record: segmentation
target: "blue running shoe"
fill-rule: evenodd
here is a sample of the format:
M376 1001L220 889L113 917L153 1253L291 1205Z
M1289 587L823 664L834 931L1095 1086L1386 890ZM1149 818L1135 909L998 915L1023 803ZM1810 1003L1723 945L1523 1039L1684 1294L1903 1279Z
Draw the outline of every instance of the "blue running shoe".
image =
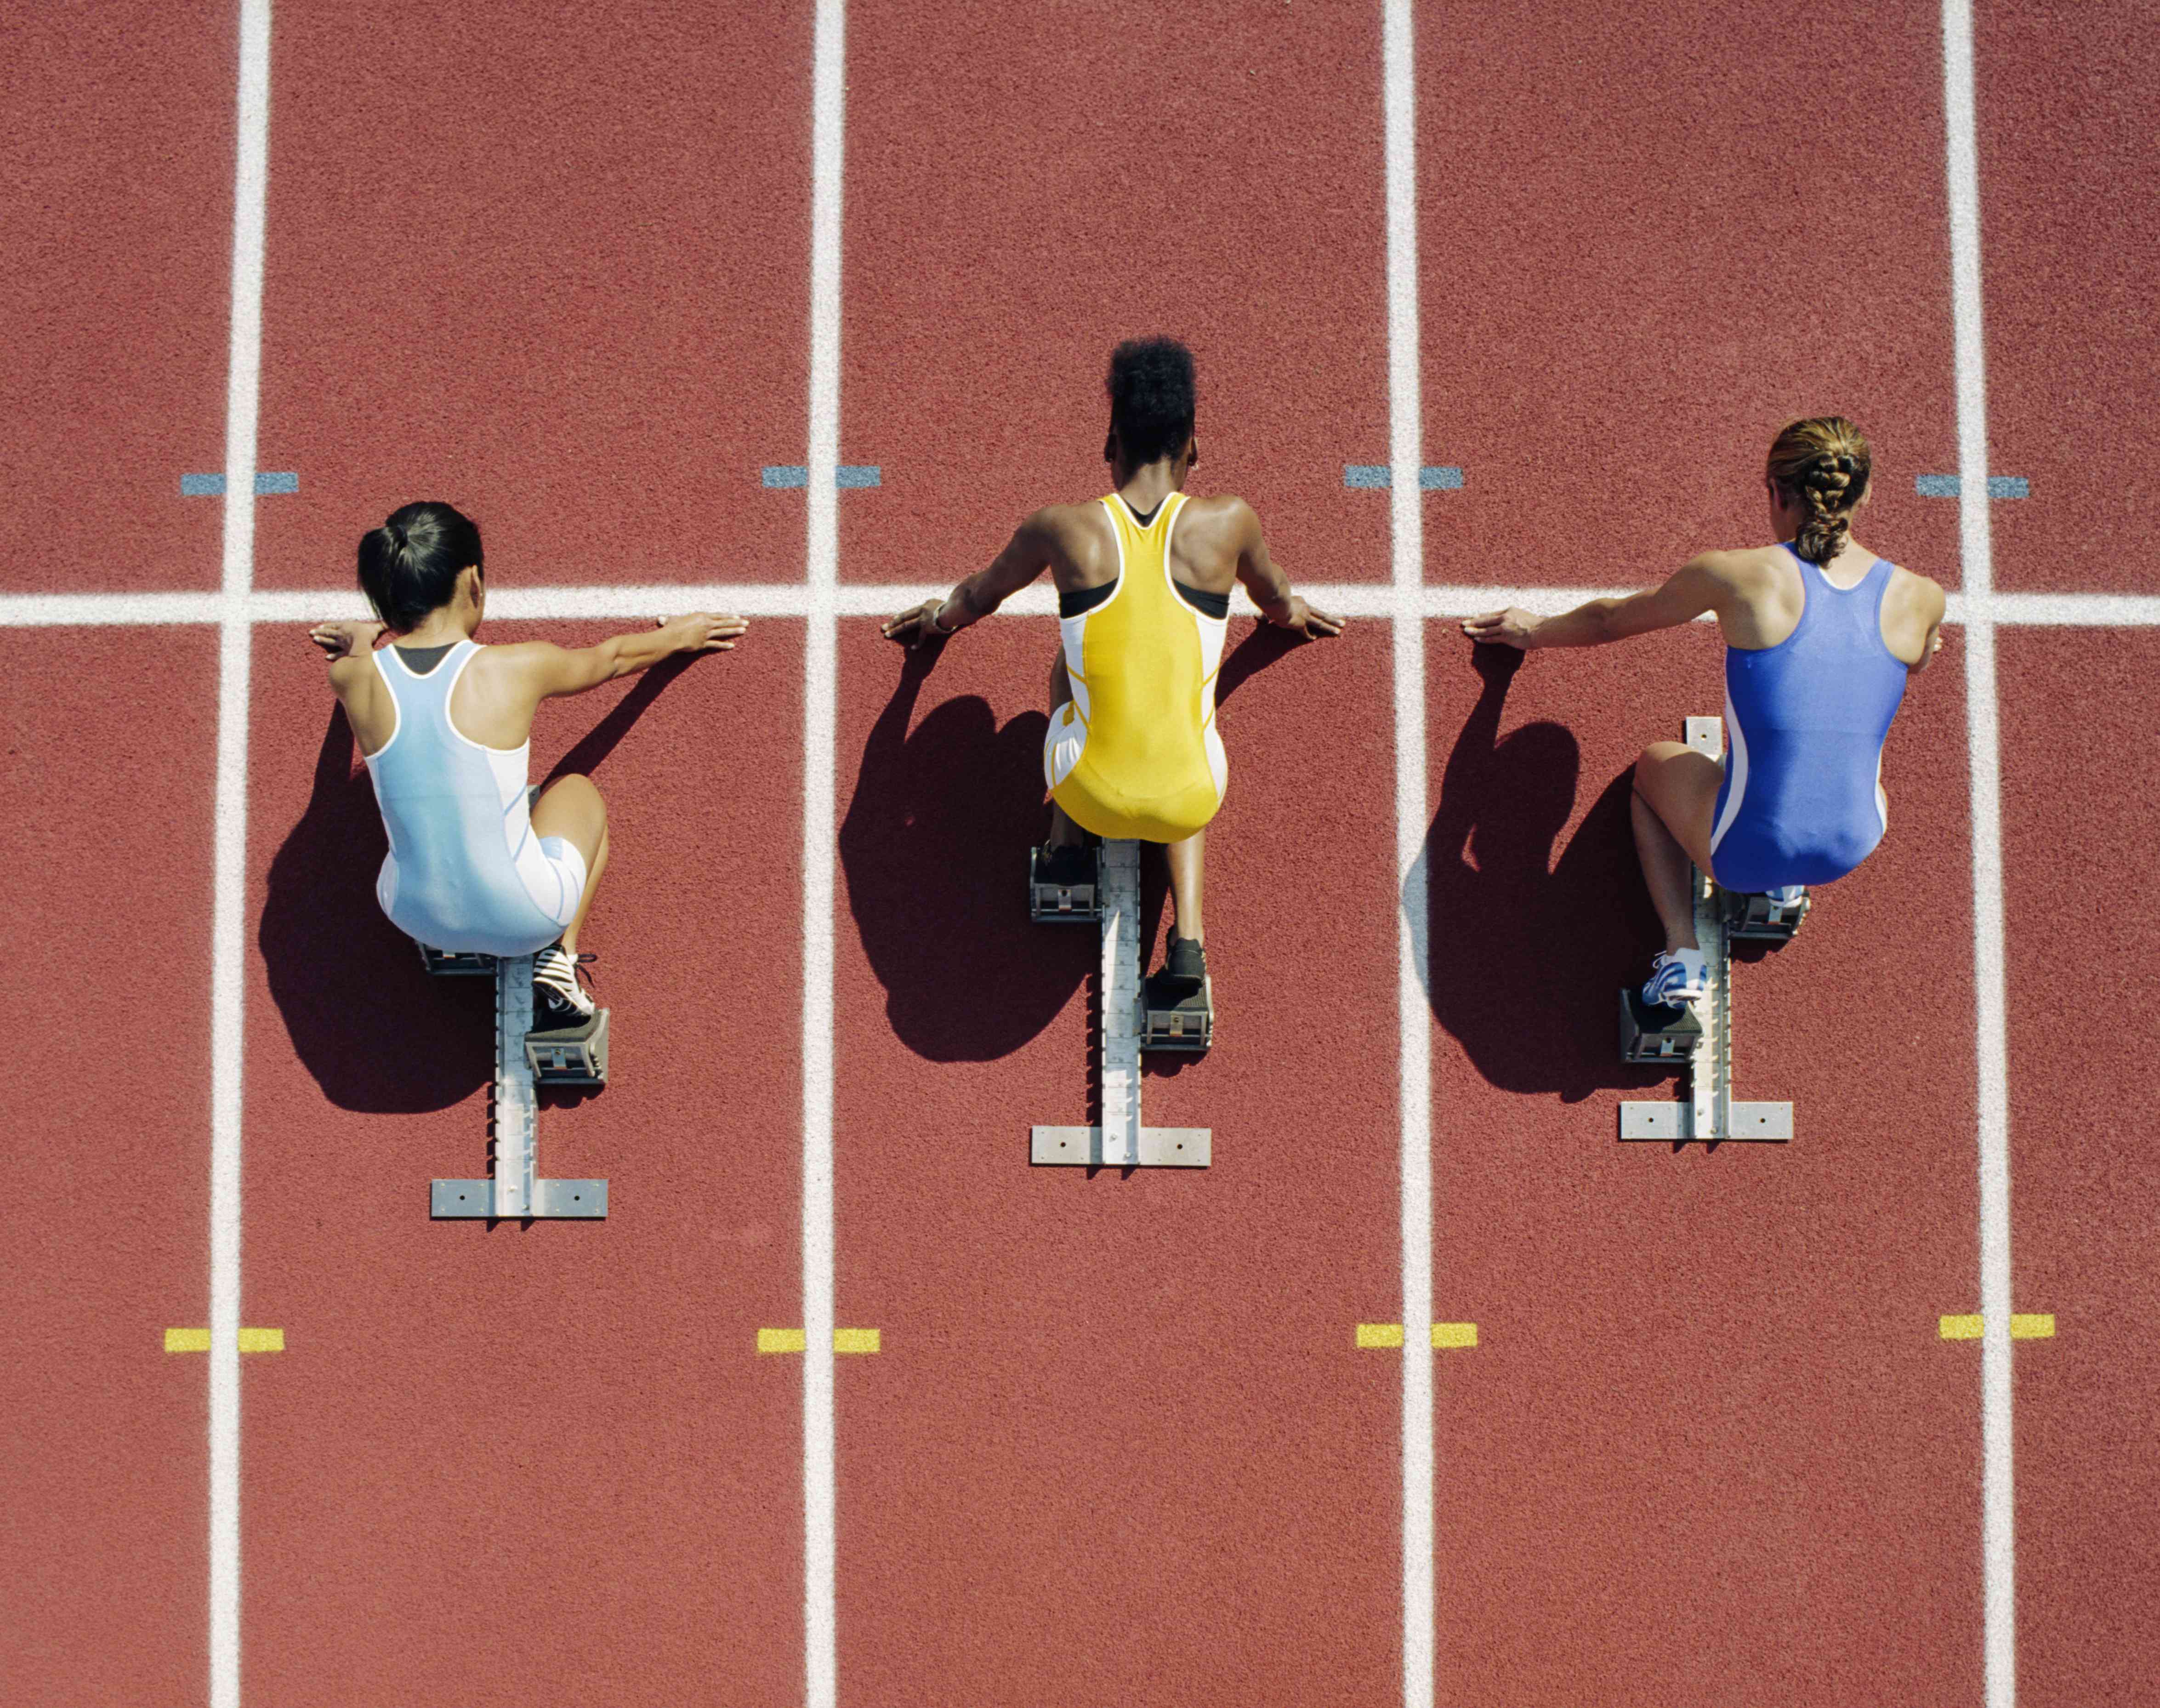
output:
M1691 1005L1707 994L1707 973L1706 957L1698 948L1661 952L1654 960L1650 977L1642 988L1642 999L1648 1005L1677 1007Z

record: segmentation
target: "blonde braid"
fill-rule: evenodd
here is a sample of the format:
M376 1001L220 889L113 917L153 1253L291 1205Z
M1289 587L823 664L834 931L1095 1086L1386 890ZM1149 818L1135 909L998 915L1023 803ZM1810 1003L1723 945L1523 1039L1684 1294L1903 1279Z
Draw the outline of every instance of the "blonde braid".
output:
M1856 426L1844 417L1811 418L1789 424L1773 443L1767 463L1768 475L1789 500L1804 504L1806 511L1794 546L1799 557L1818 564L1827 563L1838 554L1849 537L1853 516L1867 490L1872 460L1869 444Z

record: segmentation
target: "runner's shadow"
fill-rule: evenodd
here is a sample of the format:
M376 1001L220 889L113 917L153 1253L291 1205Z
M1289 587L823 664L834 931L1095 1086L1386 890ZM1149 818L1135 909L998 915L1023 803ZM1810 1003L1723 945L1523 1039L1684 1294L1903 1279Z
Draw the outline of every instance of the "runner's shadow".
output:
M368 1113L423 1113L445 1108L469 1096L491 1077L493 1048L493 981L487 979L432 979L423 971L413 943L386 920L376 901L375 882L387 844L371 787L341 707L334 706L319 754L308 806L272 861L258 937L271 994L298 1056L332 1104Z
M543 786L568 774L589 775L598 771L657 698L688 668L697 655L678 655L660 662L641 674L632 688L550 769Z
M423 972L413 942L383 917L374 888L387 844L373 792L342 709L335 705L318 756L309 804L272 862L259 939L271 991L297 1054L332 1104L367 1113L425 1113L460 1103L492 1077L494 983L491 978L431 978ZM690 660L657 665L552 769L549 776L596 771ZM543 1095L549 1105L580 1100L584 1093L558 1088Z
M1046 828L1041 755L1048 719L1040 711L1021 714L1000 729L986 701L973 694L935 705L910 733L910 724L939 651L928 646L907 655L900 681L869 737L838 842L849 906L873 971L887 994L887 1018L898 1038L917 1054L932 1061L988 1061L1006 1056L1041 1032L1085 979L1096 958L1097 933L1032 926L1025 900L1025 850Z
M1450 754L1422 859L1428 889L1428 997L1439 1025L1459 1041L1477 1072L1496 1088L1581 1100L1599 1088L1649 1086L1669 1076L1622 1064L1617 1058L1616 994L1656 934L1654 916L1638 874L1629 821L1630 773L1606 785L1555 863L1552 847L1574 808L1581 755L1574 735L1556 723L1534 722L1499 737L1505 695L1521 655L1498 648L1475 647L1469 661L1484 680L1479 698Z
M1264 621L1259 621L1223 659L1217 677L1215 698L1219 709L1247 680L1294 651L1312 643L1303 637Z

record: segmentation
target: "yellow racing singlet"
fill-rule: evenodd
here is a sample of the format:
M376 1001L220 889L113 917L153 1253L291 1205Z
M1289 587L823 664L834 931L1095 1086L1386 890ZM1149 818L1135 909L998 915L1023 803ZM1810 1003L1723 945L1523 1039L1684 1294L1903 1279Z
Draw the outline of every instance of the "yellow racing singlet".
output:
M1207 824L1223 803L1228 765L1215 724L1214 688L1228 620L1206 613L1175 584L1170 571L1170 543L1186 495L1172 492L1145 528L1122 498L1113 493L1102 500L1117 539L1120 571L1107 597L1075 615L1061 616L1062 646L1074 698L1053 713L1044 751L1046 778L1053 798L1081 827L1103 838L1167 843L1183 840Z

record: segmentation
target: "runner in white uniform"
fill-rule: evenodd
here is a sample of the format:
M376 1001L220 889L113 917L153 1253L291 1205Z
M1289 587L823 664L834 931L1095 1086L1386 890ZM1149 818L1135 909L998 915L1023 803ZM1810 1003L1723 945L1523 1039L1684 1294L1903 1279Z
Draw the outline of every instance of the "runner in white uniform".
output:
M371 654L397 720L387 745L366 756L391 844L376 886L378 900L391 921L418 941L439 949L510 957L534 953L555 942L576 917L587 876L585 858L566 837L536 835L530 821L527 787L530 742L508 750L484 745L457 729L449 708L460 677L482 649L469 638L443 651L385 646Z
M446 503L408 504L361 540L358 578L381 622L318 624L309 636L330 656L330 678L372 775L391 846L377 882L377 899L393 924L439 950L533 956L537 1028L572 1026L593 1015L594 1002L579 982L578 936L609 858L606 809L597 788L584 776L560 776L537 792L527 790L530 725L541 700L581 693L680 653L730 649L745 626L740 618L699 613L577 650L537 641L482 647L471 638L484 615L485 592L478 527ZM397 644L371 651L387 632Z

